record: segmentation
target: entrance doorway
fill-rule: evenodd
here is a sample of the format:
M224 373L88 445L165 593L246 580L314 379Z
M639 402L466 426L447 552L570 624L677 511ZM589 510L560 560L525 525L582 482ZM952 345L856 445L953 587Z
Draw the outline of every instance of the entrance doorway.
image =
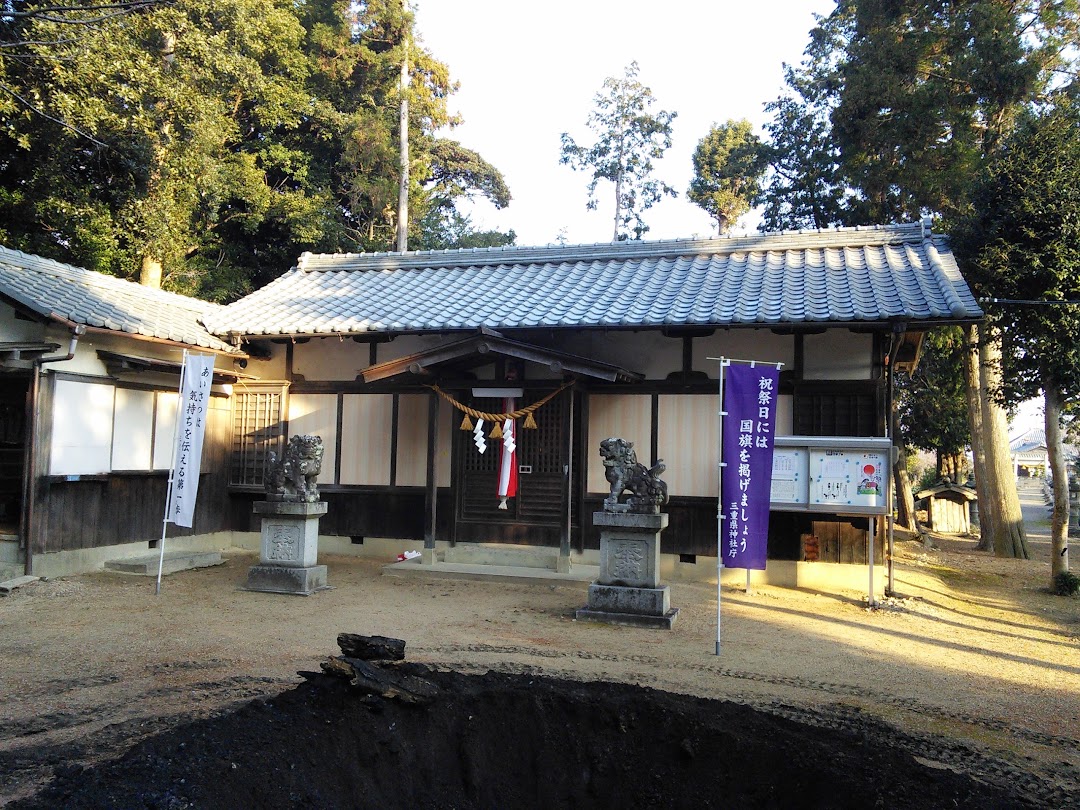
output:
M26 443L26 400L30 377L20 374L5 374L0 389L0 534L14 535L19 533L22 508L22 493L24 462Z
M516 425L518 495L507 500L506 509L499 509L498 483L499 459L502 453L502 441L488 439L486 451L481 454L474 443L474 434L468 431L454 431L454 479L456 483L455 540L474 542L499 542L557 546L566 521L567 499L566 469L569 462L569 442L566 429L566 400L571 393L565 392L533 413L537 429L525 429L519 419ZM475 398L470 404L477 410L495 413L503 411L502 399ZM521 404L528 405L541 399L547 392L527 392ZM491 425L485 425L485 436L490 432Z

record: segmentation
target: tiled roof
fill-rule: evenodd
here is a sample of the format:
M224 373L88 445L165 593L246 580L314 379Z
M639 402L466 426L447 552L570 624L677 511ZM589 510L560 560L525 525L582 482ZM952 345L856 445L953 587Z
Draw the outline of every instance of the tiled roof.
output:
M975 321L983 316L944 241L913 225L782 233L721 239L610 243L604 245L501 248L366 254L304 254L295 269L209 318L206 325L217 334L300 335L531 328L652 328L668 326L755 326L779 324L882 322L893 318L929 324Z
M217 314L222 306L185 296L147 287L122 279L13 250L0 246L0 295L46 318L61 319L87 326L229 353L240 353L237 349L207 331L201 322L202 318Z

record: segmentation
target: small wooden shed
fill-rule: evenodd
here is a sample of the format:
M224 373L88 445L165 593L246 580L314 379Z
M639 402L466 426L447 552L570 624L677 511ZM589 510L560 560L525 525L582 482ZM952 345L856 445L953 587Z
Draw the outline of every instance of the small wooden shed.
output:
M924 501L928 517L929 528L933 531L954 534L965 534L971 531L971 504L977 501L976 491L972 488L945 480L934 486L916 493L915 497L917 501Z

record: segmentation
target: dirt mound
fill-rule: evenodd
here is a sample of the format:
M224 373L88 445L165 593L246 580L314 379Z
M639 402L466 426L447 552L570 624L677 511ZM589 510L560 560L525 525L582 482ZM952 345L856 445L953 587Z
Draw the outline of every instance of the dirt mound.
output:
M38 796L8 806L15 808L291 808L307 806L334 808L792 807L811 808L1005 808L1029 806L1018 796L945 769L928 767L889 742L895 730L868 720L856 733L806 726L733 703L672 694L629 685L500 674L468 675L404 663L398 669L434 683L436 696L423 706L355 692L344 679L308 673L304 683L271 699L255 701L232 713L176 727L137 744L120 758L93 768L69 768Z

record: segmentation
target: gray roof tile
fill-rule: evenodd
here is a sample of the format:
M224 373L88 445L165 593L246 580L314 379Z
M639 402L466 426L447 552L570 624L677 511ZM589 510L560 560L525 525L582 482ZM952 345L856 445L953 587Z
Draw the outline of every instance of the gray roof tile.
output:
M219 335L234 331L248 336L396 331L409 332L536 327L580 327L639 328L683 324L725 326L815 322L878 322L893 318L934 323L972 321L983 316L943 239L925 232L919 224L770 234L722 239L615 243L603 245L504 248L367 254L304 254L295 268L262 289L206 317L207 326Z
M151 338L173 341L190 346L231 353L242 352L205 329L201 318L221 315L222 306L181 295L150 288L122 279L13 250L0 246L0 295L45 318L60 319L87 326Z

